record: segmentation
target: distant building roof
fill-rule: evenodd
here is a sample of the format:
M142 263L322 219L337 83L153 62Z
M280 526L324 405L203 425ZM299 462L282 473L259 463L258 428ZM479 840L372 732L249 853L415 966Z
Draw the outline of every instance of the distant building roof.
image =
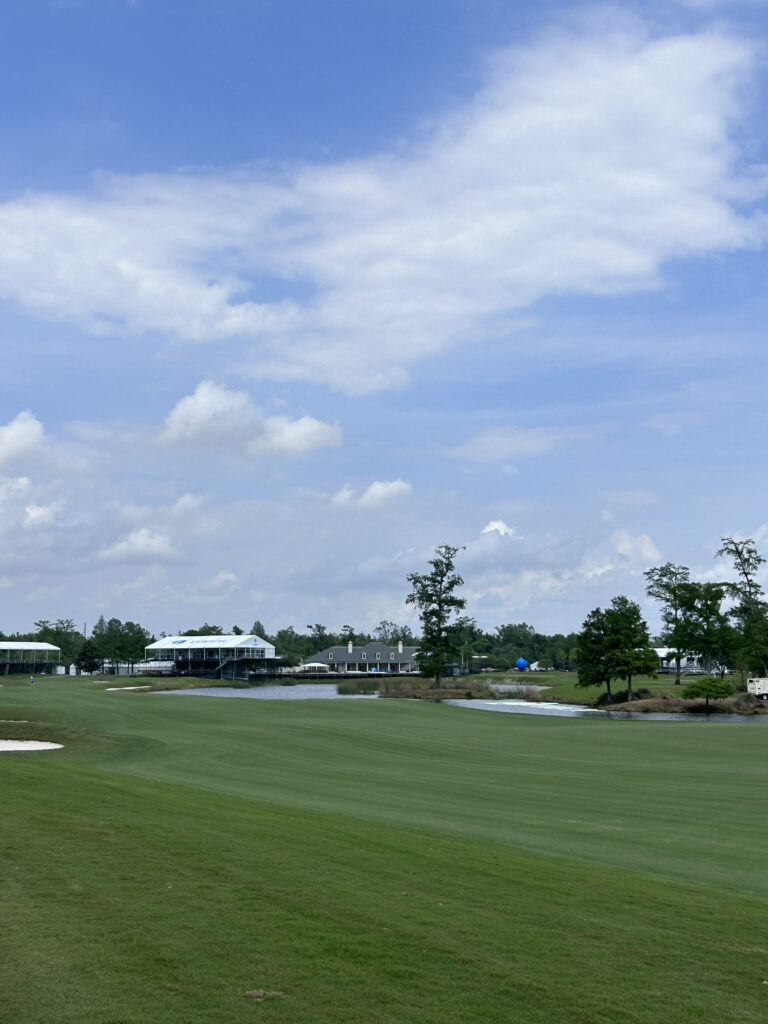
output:
M0 641L0 650L15 651L50 651L61 652L60 648L51 644L43 642L23 641Z
M309 663L346 662L375 661L378 653L381 660L390 660L390 655L401 662L410 662L414 660L420 648L412 645L403 645L401 652L398 644L390 645L375 641L364 645L343 645L333 645L303 660L302 665Z
M262 638L255 635L235 634L231 635L183 636L167 636L146 646L146 650L187 649L253 648L261 648L273 652L270 656L274 657L274 646Z

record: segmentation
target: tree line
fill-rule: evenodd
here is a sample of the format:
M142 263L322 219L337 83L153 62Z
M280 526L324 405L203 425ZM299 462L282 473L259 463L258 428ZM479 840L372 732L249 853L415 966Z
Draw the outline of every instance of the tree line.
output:
M144 647L155 640L149 631L137 623L130 621L123 622L116 618L106 619L101 615L89 636L77 627L73 619L39 620L34 623L34 630L26 633L17 632L6 634L0 630L0 639L9 641L49 643L60 648L63 662L68 666L73 664L83 672L103 671L107 662L120 662L133 664L144 659Z
M675 683L680 684L682 660L693 652L702 658L707 675L724 674L727 667L768 676L768 603L757 576L765 560L752 539L740 540L725 536L715 558L727 557L733 566L737 581L693 581L689 567L668 562L645 571L647 595L661 604L662 629L653 642L638 603L621 594L613 598L607 609L596 608L587 615L579 632L544 635L526 623L505 623L489 631L481 629L474 618L463 613L467 603L458 592L464 581L454 570L459 548L444 544L436 548L427 572L407 575L411 590L405 602L417 606L422 632L416 636L409 626L382 619L370 634L345 623L336 633L320 623L307 624L305 633L288 624L270 634L260 620L255 620L249 632L273 644L284 665L290 666L334 645L362 645L375 640L392 645L398 642L418 647L421 674L440 680L448 664L459 664L466 670L511 669L520 657L542 669L579 670L578 686L605 686L610 697L612 681L624 680L631 700L633 677L654 674L659 662L651 642L669 647L668 662L675 665ZM64 661L86 671L103 670L107 662L135 663L144 659L144 650L155 638L138 623L100 616L89 637L71 619L39 620L31 633L0 634L0 639L44 641L60 647ZM242 634L246 631L234 624L229 630L207 623L177 633L190 636Z
M510 669L520 656L544 668L573 669L576 663L577 633L546 635L525 622L502 624L489 631L481 629L474 618L461 614L453 624L451 649L446 658L464 666L467 671L489 668L503 670ZM36 621L33 630L25 633L0 633L1 640L48 642L62 649L62 659L67 665L74 664L83 671L100 671L113 660L133 664L144 659L144 648L156 639L148 630L135 622L101 616L91 631L85 635L71 618ZM363 645L376 640L391 645L422 646L422 634L413 632L409 626L384 619L370 632L345 624L335 631L320 623L308 624L301 633L291 624L270 632L258 618L247 632L273 643L284 665L294 665L330 646L352 644ZM191 636L242 635L247 631L237 625L225 627L205 621L201 626L176 631L180 635Z

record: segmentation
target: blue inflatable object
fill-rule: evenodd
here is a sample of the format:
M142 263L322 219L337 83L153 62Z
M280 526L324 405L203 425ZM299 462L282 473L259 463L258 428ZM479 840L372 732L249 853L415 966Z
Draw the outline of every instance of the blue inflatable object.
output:
M521 657L514 663L518 670L523 671L528 667L528 663L526 659Z

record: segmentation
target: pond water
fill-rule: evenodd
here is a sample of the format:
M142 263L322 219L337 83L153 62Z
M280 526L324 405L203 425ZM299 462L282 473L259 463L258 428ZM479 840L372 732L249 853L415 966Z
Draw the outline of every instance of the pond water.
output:
M491 701L460 699L453 699L442 702L450 705L478 710L560 717L595 718L622 720L655 721L667 721L733 724L747 722L759 722L768 723L768 715L707 714L692 714L677 712L644 712L610 711L583 706L550 702L530 702L523 700L495 700Z
M528 691L534 691L539 693L551 688L551 686L539 684L517 683L487 683L488 689L498 694L513 693L524 693Z
M709 715L679 713L610 711L579 705L500 698L496 700L466 699L446 699L441 703L476 710L554 717L614 719L619 720L696 722L701 723L726 723L759 722L768 723L768 715L713 714ZM339 695L337 683L303 683L295 685L274 685L249 688L223 687L202 687L191 689L156 691L153 696L165 694L248 699L283 700L342 699L363 700L378 699L376 694ZM503 685L504 693L511 688ZM548 689L542 686L536 689Z
M223 687L203 687L190 689L170 690L156 692L183 695L256 699L284 700L331 699L375 699L377 694L339 695L337 683L305 683L288 686L275 685L249 688Z

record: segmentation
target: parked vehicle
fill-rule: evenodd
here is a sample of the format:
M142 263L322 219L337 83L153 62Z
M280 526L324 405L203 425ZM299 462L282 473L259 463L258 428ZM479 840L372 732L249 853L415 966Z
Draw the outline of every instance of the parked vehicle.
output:
M768 700L768 677L756 677L747 679L747 692L756 696L763 700Z

